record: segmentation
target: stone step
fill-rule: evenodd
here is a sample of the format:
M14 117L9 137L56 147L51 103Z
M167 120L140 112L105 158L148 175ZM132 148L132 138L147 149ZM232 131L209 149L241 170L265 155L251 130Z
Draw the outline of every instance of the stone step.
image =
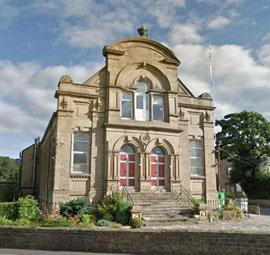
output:
M170 226L174 226L181 225L186 224L184 225L197 223L197 220L188 218L185 218L181 220L169 221L144 221L144 225L147 227L155 227Z
M168 213L174 213L178 214L180 213L184 214L186 213L188 214L194 212L189 208L182 208L184 209L179 208L175 208L173 209L161 209L157 210L143 209L140 211L145 214L156 214L165 213L163 214Z
M175 215L173 216L155 216L143 217L143 220L146 222L154 221L157 222L176 221L184 220L184 221L190 218L191 220L192 218L191 216L189 217L181 215Z

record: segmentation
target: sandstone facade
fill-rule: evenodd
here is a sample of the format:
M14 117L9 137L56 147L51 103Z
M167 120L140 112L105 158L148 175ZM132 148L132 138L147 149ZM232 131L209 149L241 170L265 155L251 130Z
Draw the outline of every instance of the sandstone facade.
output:
M207 200L217 199L216 176L214 155L213 113L214 109L212 100L208 93L204 93L198 97L194 96L178 77L177 70L180 62L168 48L157 42L144 37L134 37L118 41L108 46L104 46L103 52L106 62L105 66L82 84L75 83L69 75L61 77L55 95L57 102L57 109L53 116L41 141L37 143L37 152L34 159L27 159L33 148L27 149L22 153L23 162L21 170L22 179L29 169L35 169L32 191L38 197L43 208L51 208L61 201L65 201L80 196L86 195L95 201L101 200L104 195L120 188L124 185L132 192L179 192L181 183L193 196ZM23 181L20 189L24 193Z

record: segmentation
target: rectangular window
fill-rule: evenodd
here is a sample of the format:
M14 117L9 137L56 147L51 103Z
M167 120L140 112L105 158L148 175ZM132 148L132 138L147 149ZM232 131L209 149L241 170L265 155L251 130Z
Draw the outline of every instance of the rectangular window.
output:
M153 115L153 120L157 120L164 121L164 104L163 100L164 101L162 96L153 96L153 104L152 102L153 107L152 111Z
M192 175L204 176L204 154L203 141L201 140L190 140L190 171Z
M72 173L75 173L86 174L90 173L89 169L90 155L90 136L89 132L74 132L73 136L72 155Z
M121 96L121 117L124 118L132 118L132 109L133 105L132 100L132 93L128 92L123 92Z

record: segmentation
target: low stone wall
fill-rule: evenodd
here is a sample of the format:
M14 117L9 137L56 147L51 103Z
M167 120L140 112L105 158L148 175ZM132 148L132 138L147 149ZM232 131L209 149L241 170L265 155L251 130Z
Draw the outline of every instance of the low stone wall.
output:
M228 254L232 255L237 254L270 254L270 231L266 233L236 232L199 231L179 230L138 230L122 229L118 230L110 229L95 229L87 230L81 229L77 230L71 229L57 229L39 228L35 229L29 228L7 227L2 227L0 230L0 248L30 249L45 250L68 251L100 252L134 254L198 254L202 255L207 254Z

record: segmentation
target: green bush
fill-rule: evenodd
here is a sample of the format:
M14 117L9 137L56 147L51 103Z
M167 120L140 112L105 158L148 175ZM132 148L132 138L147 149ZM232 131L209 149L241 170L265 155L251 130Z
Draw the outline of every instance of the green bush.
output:
M16 219L18 215L18 207L16 202L1 202L0 205L0 217L4 217L8 219Z
M9 225L13 225L14 223L12 220L8 219L5 217L0 216L0 225L4 226Z
M96 214L96 210L94 206L91 203L88 197L79 197L81 198L74 199L68 202L64 203L60 203L60 214L63 216L68 218L68 217L76 215L76 216L80 217L84 214Z
M130 227L133 228L141 228L143 225L143 221L139 218L134 218L130 220Z
M15 196L16 190L16 184L11 183L9 184L3 185L3 187L1 187L0 194L0 201L9 202L13 201Z
M97 221L97 226L104 227L108 227L116 223L108 220L102 219L101 219Z
M127 225L129 221L131 205L125 200L123 195L119 192L114 192L110 195L104 198L101 205L98 206L98 211L100 218L110 221L115 221L120 224Z
M96 224L96 217L93 215L87 214L83 214L80 219L82 223L89 224Z
M40 219L41 212L40 211L38 206L38 202L31 196L30 195L23 197L19 198L17 203L18 207L18 219L22 220L35 221L39 219Z
M116 213L115 218L116 222L117 222L123 225L127 225L129 223L130 215L130 211L131 207L129 203L125 201L121 200L120 202L119 200L116 206Z
M46 227L74 227L76 223L77 222L68 219L64 217L59 217L59 216L57 217L49 217L48 219L44 220L41 222L41 226Z

